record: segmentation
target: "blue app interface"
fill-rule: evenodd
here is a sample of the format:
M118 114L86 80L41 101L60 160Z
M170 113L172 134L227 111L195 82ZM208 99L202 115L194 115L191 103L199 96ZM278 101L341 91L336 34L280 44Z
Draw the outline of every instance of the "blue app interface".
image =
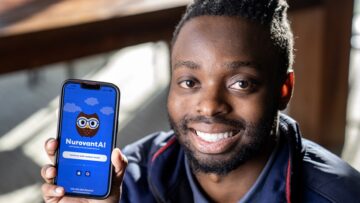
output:
M64 186L66 193L73 193L97 196L103 196L107 194L108 190L108 182L110 174L111 161L110 159L113 141L113 126L115 125L116 105L116 90L110 86L101 86L100 89L88 89L82 88L80 84L73 83L69 83L64 86L62 109L62 117L60 125L60 134L61 138L58 159L58 166L57 185Z

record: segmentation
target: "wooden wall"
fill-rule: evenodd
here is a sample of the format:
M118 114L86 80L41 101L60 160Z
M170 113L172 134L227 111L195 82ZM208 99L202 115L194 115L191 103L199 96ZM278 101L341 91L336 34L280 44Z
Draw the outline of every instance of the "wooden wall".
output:
M294 96L289 108L289 112L299 123L304 136L317 142L336 153L340 155L344 142L346 119L346 108L348 92L348 76L350 52L350 43L353 8L353 0L338 1L334 0L328 0L313 5L291 10L290 17L295 37L295 41L296 55L294 68L296 77L296 82Z

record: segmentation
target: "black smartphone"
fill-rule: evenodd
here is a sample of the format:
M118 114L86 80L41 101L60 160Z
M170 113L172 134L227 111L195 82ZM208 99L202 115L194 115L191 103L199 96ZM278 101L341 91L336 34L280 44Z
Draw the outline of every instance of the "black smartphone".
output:
M65 195L104 199L109 195L111 187L112 172L111 153L115 146L117 131L120 90L113 84L95 81L75 80L70 79L64 82L62 88L62 93L60 99L58 130L58 135L57 137L59 145L57 152L56 161L57 175L54 181L55 184L64 187L65 191Z

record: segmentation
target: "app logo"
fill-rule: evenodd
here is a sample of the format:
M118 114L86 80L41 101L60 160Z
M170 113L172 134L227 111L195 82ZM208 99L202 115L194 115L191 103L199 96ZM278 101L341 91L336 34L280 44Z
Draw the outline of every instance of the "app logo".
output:
M95 136L99 129L99 126L100 124L98 115L96 113L92 114L85 114L84 112L80 112L78 116L77 117L76 124L76 128L78 132L81 136L87 137L91 137Z

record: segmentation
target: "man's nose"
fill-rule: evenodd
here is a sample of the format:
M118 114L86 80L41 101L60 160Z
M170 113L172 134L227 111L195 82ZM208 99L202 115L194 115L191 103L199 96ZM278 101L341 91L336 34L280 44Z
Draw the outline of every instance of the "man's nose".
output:
M231 107L227 100L225 90L224 90L220 88L219 89L213 88L208 88L210 89L203 90L201 91L201 95L197 105L197 113L203 116L212 117L214 116L227 114L231 111Z

